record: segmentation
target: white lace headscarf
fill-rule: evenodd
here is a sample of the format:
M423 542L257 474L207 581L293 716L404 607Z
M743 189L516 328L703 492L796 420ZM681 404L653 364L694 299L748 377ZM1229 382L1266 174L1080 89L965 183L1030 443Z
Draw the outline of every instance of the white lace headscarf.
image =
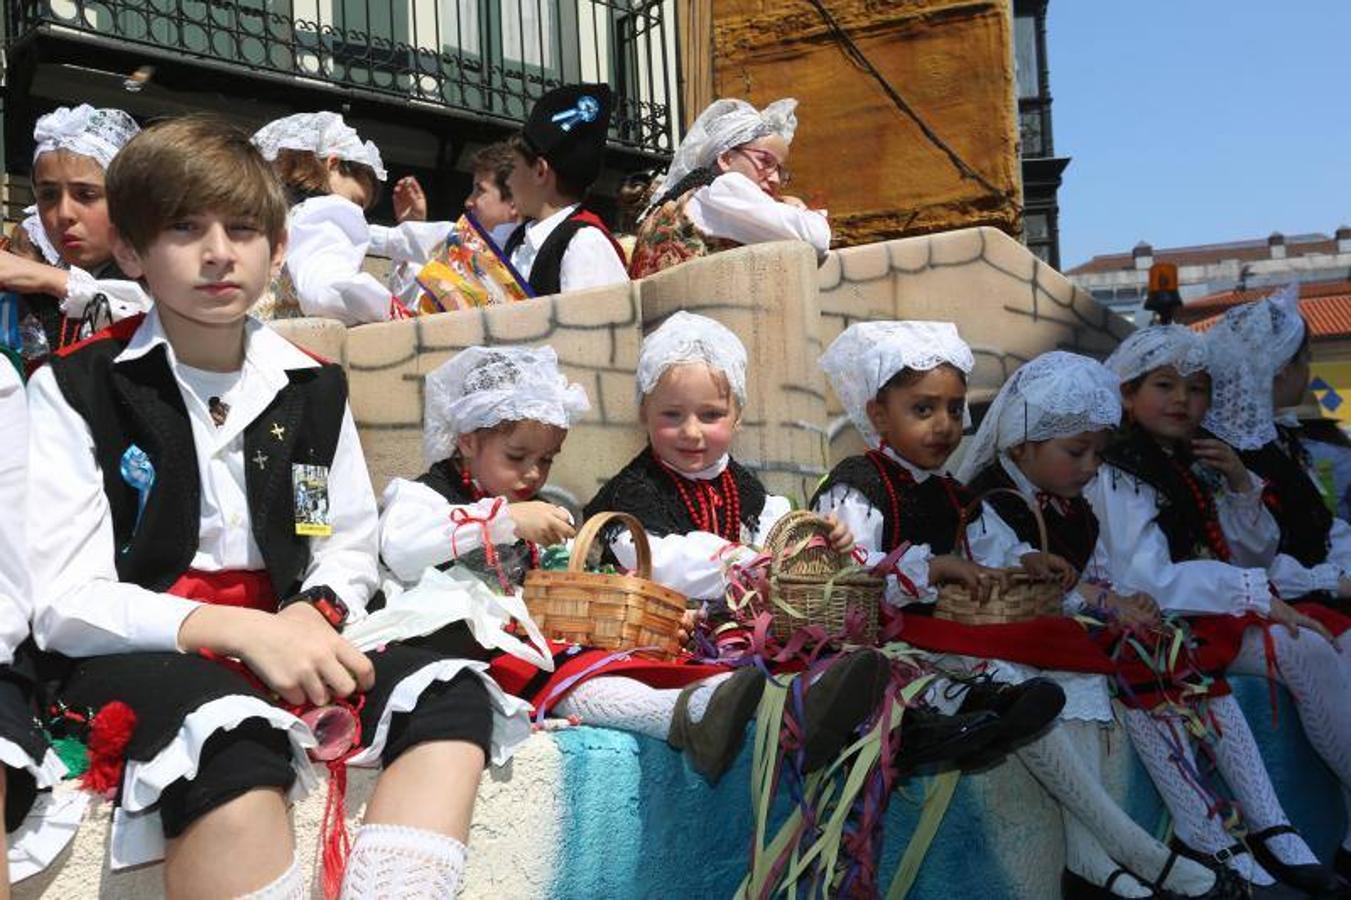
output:
M534 421L566 429L590 407L585 390L580 384L570 383L559 367L556 353L549 345L536 348L470 346L425 376L424 454L429 465L452 456L458 436L512 421Z
M703 363L713 371L724 373L731 390L743 409L747 401L746 375L747 353L739 338L721 323L707 317L678 310L657 329L645 338L640 349L636 375L639 402L654 390L663 374L673 366L692 363Z
M387 175L378 148L369 140L363 142L357 132L347 125L340 114L326 111L322 112L294 114L268 123L252 136L251 140L268 162L275 161L280 150L310 151L322 160L334 157L348 162L366 165L373 170L379 181L386 181Z
M61 107L38 118L34 131L35 147L33 161L35 165L43 154L59 150L94 158L105 171L114 157L140 130L134 119L126 112L113 108L94 108L86 103L75 107Z
M674 153L671 165L655 186L652 196L658 199L694 171L711 166L722 153L771 134L778 135L790 144L798 125L794 111L799 101L792 98L780 99L759 110L745 100L724 98L715 101L704 110L690 127Z
M949 363L968 377L974 367L974 357L970 348L959 336L956 326L949 322L907 321L856 322L838 336L819 359L819 363L839 398L847 415L870 447L878 447L881 439L870 422L866 409L868 401L873 400L891 378L904 369L924 372Z
M965 455L957 477L965 483L972 480L1001 453L1024 442L1048 440L1114 428L1119 424L1122 413L1118 378L1101 363L1088 357L1063 351L1053 351L1041 355L1021 367L1005 382L986 414Z
M1156 369L1171 365L1183 378L1210 368L1208 348L1200 335L1185 326L1170 324L1148 326L1133 333L1125 339L1107 359L1104 364L1124 383L1132 381Z
M1291 283L1265 299L1230 309L1205 335L1212 362L1212 400L1202 426L1238 450L1255 450L1276 439L1273 405L1273 377L1292 360L1304 339L1305 325L1298 308L1299 283Z

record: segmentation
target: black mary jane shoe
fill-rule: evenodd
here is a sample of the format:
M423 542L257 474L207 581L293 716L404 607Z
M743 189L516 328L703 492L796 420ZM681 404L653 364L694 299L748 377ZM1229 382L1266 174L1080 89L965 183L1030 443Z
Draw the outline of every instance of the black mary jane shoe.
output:
M1301 864L1297 865L1284 863L1267 847L1267 840L1283 834L1299 834L1293 826L1286 824L1271 827L1248 835L1247 840L1254 857L1274 878L1319 900L1351 900L1351 886L1332 869L1319 863Z
M983 752L963 762L962 768L967 771L975 771L989 767L1020 747L1034 740L1052 725L1064 706L1065 696L1060 686L1046 678L1035 677L1016 684L1003 683L981 678L969 684L958 713L990 712L998 715L998 723Z
M1305 900L1309 896L1306 892L1278 880L1270 885L1258 885L1245 880L1226 864L1229 858L1250 852L1246 846L1237 843L1213 853L1206 853L1187 845L1174 835L1169 845L1172 852L1159 880L1164 880L1177 856L1184 856L1209 868L1218 875L1216 886L1204 897L1224 898L1228 900L1290 900Z
M1136 877L1124 868L1117 868L1108 877L1104 885L1098 885L1067 868L1062 871L1061 884L1061 900L1120 900L1121 896L1114 893L1111 888L1117 880L1123 876ZM1147 896L1153 900L1172 900L1174 895L1154 889L1154 893ZM1142 886L1151 887L1141 880L1136 878Z

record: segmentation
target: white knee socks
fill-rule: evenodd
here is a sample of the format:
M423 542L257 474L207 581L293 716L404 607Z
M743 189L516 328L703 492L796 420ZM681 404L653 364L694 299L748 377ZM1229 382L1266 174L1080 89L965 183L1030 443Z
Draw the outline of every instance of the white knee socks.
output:
M291 864L277 879L254 892L245 895L240 900L306 900L305 888L299 863L297 858L293 858Z
M367 824L359 828L353 843L340 895L345 900L436 900L454 897L461 883L467 852L465 845L456 839L434 832L397 825Z
M577 715L585 724L629 731L665 740L669 732L672 716L681 689L655 689L633 679L619 676L591 678L576 687L553 708L558 716ZM714 690L733 673L712 676L700 683L691 697L688 707L691 720L697 722L702 718Z

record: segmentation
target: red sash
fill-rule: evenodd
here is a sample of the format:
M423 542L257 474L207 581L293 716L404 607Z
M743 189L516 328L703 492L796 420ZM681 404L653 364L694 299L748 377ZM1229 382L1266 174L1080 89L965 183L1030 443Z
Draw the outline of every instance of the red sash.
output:
M165 591L183 598L215 605L250 608L266 612L276 612L279 600L273 588L268 573L264 570L226 570L211 572L190 569Z

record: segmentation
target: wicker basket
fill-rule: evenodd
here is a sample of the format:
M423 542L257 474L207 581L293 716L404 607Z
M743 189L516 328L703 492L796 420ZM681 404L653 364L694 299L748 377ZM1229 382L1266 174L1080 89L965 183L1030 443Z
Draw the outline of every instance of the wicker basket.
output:
M1064 592L1059 582L1036 579L1023 572L1010 576L1010 586L1005 590L997 583L991 586L987 600L981 604L965 585L949 584L942 586L939 591L935 617L970 625L1002 624L1061 614ZM979 503L992 494L1006 493L1016 496L1030 507L1037 523L1041 550L1047 552L1048 536L1044 519L1037 504L1027 499L1021 492L1007 488L994 488L975 502ZM959 540L966 526L966 515L964 510L959 526Z
M770 633L778 642L786 642L803 626L822 626L830 636L843 633L848 613L856 609L862 614L863 630L860 639L875 643L878 635L878 612L884 590L884 581L853 563L851 555L838 553L827 544L810 547L803 546L813 537L827 538L832 527L826 520L807 511L793 511L782 517L765 538L764 549L770 555L769 586L770 595L765 606L772 614Z
M546 637L609 650L652 647L667 658L675 655L679 648L678 629L687 604L684 595L651 581L651 554L645 531L636 517L620 512L603 512L588 519L576 536L567 571L531 570L524 581L524 597L529 613ZM632 535L637 555L636 574L605 574L584 572L585 561L600 530L611 521L623 522Z

